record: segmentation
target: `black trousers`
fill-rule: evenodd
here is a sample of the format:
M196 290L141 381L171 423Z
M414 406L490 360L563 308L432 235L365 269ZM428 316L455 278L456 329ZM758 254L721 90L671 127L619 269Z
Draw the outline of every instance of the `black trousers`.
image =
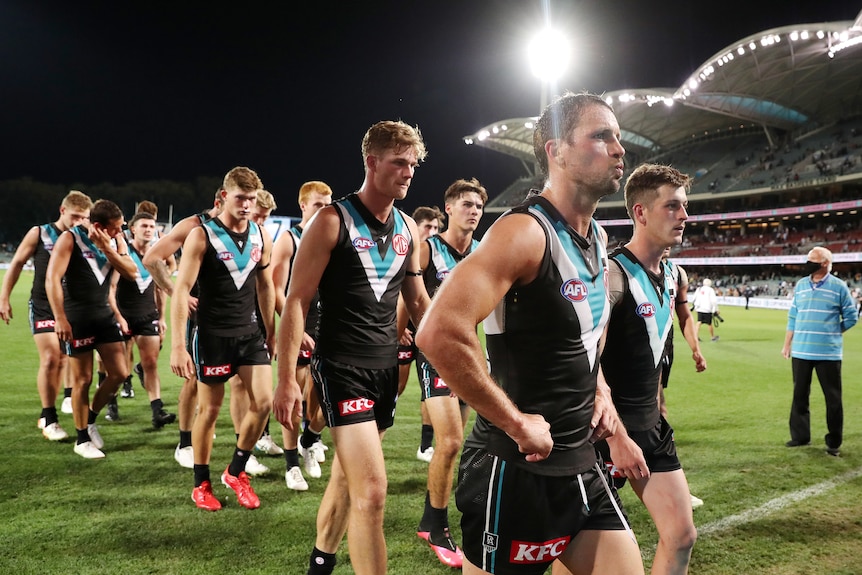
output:
M794 387L793 398L789 422L791 439L804 443L811 440L809 403L812 373L816 373L825 398L826 416L828 433L824 439L828 448L839 448L843 439L843 418L841 361L811 360L792 358L792 371Z

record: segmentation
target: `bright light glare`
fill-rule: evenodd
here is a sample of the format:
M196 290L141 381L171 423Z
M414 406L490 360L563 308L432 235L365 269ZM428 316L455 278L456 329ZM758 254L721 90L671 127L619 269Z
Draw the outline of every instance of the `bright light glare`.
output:
M564 72L568 65L571 55L571 47L566 37L558 31L548 28L536 35L529 45L528 51L531 69L534 75L545 81L551 81L559 78Z

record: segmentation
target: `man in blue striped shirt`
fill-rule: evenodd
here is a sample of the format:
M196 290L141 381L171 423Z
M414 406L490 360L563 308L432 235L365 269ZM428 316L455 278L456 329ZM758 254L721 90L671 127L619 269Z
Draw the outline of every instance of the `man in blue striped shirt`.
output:
M792 438L786 444L787 448L810 444L810 422L809 401L812 372L816 371L825 398L828 433L825 437L826 453L838 457L843 434L843 416L841 370L843 343L842 334L856 324L858 316L853 298L846 283L831 274L833 255L825 247L815 247L808 253L805 270L809 275L797 281L789 314L787 331L782 353L785 358L792 358L792 368L794 391L789 423Z

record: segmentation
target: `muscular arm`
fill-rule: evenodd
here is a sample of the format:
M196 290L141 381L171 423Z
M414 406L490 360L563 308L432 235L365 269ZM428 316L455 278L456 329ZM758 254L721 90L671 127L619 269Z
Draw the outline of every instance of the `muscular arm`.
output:
M199 220L197 216L190 216L177 223L168 234L162 237L148 249L142 261L145 267L149 271L157 285L169 296L173 296L174 285L171 279L171 270L166 262L180 249L191 231L199 225Z
M296 253L277 339L278 360L278 384L274 393L273 412L279 422L289 429L293 428L294 417L299 415L301 411L302 392L296 380L296 362L304 336L305 320L310 303L314 297L339 236L340 220L334 208L323 208L303 232L303 239Z
M272 276L275 295L275 311L281 316L286 298L286 290L290 276L290 263L294 253L294 241L291 233L287 232L282 234L273 246L272 263Z
M72 335L71 328L65 313L62 280L68 267L73 248L74 239L69 231L62 233L53 247L46 274L46 290L48 298L55 320L55 332L61 341L69 341Z
M17 249L3 279L2 287L0 287L0 318L8 324L12 316L12 311L10 303L11 293L19 278L22 270L27 261L34 255L38 246L39 232L39 227L32 227L22 240Z
M417 331L416 342L455 394L473 407L479 413L511 437L531 462L547 458L553 446L549 423L539 414L523 414L488 374L485 358L476 330L478 323L488 316L513 285L527 283L536 277L544 251L546 238L538 223L528 215L512 214L498 221L489 231L476 251L457 266L441 286Z
M430 299L425 287L422 276L411 275L408 273L405 277L401 289L401 294L404 304L413 320L414 325L419 325L430 303ZM410 260L407 264L407 271L414 273L423 270L428 264L430 257L430 250L426 242L422 242L419 250L413 249ZM413 238L418 237L418 231L414 221L409 218L405 218ZM400 335L406 329L406 325L396 332Z
M680 330L689 346L692 352L692 358L695 363L696 371L701 372L707 368L707 364L705 359L701 352L697 337L696 326L687 301L688 284L687 275L683 268L678 267L680 274L680 278L675 308Z
M190 291L198 276L206 247L205 232L201 229L195 229L188 236L183 246L184 254L180 262L177 280L171 300L171 328L172 334L171 357L170 361L172 372L181 377L188 378L194 375L194 365L186 349L187 323L189 313L188 302Z
M275 294L273 284L272 255L272 241L266 229L260 227L264 245L261 258L261 266L257 270L257 278L256 285L258 304L264 326L268 348L270 352L274 352L275 330Z

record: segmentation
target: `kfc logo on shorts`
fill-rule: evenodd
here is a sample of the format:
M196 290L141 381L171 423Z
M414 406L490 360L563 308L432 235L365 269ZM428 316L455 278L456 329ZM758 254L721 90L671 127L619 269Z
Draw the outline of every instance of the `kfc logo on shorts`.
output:
M448 270L444 270L442 271L438 271L436 275L436 279L442 282L451 272Z
M411 360L413 359L413 355L412 351L398 351L397 358L400 361L407 360Z
M566 281L561 288L561 294L568 300L572 302L582 302L588 297L588 289L585 283L581 279L576 278Z
M71 345L73 349L76 349L95 344L95 337L87 337L89 338L75 339L71 340Z
M217 254L217 258L221 261L226 261L233 260L234 256L232 252L220 252Z
M448 387L442 378L438 377L435 377L433 381L433 385L435 389L441 389L445 388L448 389Z
M366 412L372 409L374 405L374 401L366 398L356 398L339 402L339 411L340 415L344 416Z
M653 304L649 302L641 303L637 308L636 313L639 317L644 318L648 318L654 316L656 312L656 308Z
M405 255L408 251L409 247L409 241L404 235L400 234L396 234L392 239L392 244L393 248L397 255L401 256Z
M35 328L38 329L53 328L55 325L55 320L40 320L35 322Z
M300 350L299 352L299 356L297 357L304 359L310 359L313 353L309 350Z
M252 249L250 256L251 260L254 262L259 262L262 254L261 249L259 246L255 245Z
M511 563L545 563L550 562L559 557L566 548L570 541L570 536L564 537L540 543L513 541L511 546L510 557L509 559Z
M368 250L375 246L375 242L368 238L362 237L358 237L353 240L352 243L354 247L357 251L363 251Z
M231 374L231 368L230 364L223 364L225 365L213 366L203 366L203 377L210 377L227 376Z

